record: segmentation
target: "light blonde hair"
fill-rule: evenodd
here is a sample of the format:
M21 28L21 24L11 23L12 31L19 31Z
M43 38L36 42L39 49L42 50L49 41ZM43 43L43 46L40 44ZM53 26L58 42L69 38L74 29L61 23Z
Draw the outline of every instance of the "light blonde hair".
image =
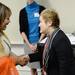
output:
M57 13L54 9L46 9L41 12L40 16L42 16L45 21L46 22L47 22L51 20L52 22L52 26L57 27L59 27L60 22L59 17Z
M4 21L7 15L11 16L9 15L11 15L11 11L10 8L0 2L0 28L1 26L1 25Z

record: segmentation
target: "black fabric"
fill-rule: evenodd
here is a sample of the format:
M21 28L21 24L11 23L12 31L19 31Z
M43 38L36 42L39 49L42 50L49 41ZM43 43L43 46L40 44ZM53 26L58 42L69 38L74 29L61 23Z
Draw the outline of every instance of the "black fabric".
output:
M71 44L69 40L62 30L59 31L59 32L55 37L52 43L51 51L50 49L49 52L50 56L47 65L48 63L47 71L46 69L47 75L75 75L75 62L73 54L73 50ZM31 56L30 57L31 61L32 60L37 58L36 55L33 57L33 59L31 59ZM41 56L38 52L38 56L40 59ZM51 56L51 53L55 54Z
M47 63L48 63L48 60L50 56L52 58L55 55L55 51L51 50L52 44L55 37L58 33L60 31L60 28L56 28L50 37L49 34L47 39L47 45L49 46L46 49L44 49L45 53L43 52L43 54L45 57L42 58L44 59L44 65L46 69L46 67L48 67L48 64ZM51 50L51 51L50 50Z
M37 46L37 51L36 49L37 52L33 54L29 54L30 60L30 62L39 61L40 61L40 65L42 69L42 64L43 66L42 62L43 64L42 60L42 56L44 55L42 55L44 47L45 44L43 43L38 43ZM35 58L36 58L36 59L35 60Z
M24 7L20 12L19 17L19 22L20 28L19 26L20 30L20 33L25 32L25 33L27 36L27 38L29 33L28 30L28 24L27 13Z

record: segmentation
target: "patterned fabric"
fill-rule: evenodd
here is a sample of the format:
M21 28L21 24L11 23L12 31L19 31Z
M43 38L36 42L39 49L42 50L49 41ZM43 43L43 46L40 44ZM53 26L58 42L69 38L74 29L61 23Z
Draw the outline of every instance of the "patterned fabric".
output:
M49 43L49 39L48 37L45 43L43 55L43 65L45 61L46 60L44 60L48 49Z

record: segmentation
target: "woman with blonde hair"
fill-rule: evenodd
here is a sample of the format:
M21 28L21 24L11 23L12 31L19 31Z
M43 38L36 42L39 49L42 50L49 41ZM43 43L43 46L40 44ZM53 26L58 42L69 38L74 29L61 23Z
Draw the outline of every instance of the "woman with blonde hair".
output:
M23 56L17 56L13 53L11 52L11 48L9 39L8 38L5 34L4 31L9 23L10 21L11 12L10 8L9 8L3 4L1 2L0 5L0 75L18 75L18 73L16 69L16 64L24 65L25 61L24 62Z
M39 52L32 54L28 54L30 55L26 56L30 63L31 62L40 60L42 54L44 55L42 57L43 61L42 59L43 63L43 69L44 75L75 75L75 63L73 54L73 50L70 42L68 38L65 34L60 28L59 25L60 27L60 20L57 12L53 9L47 9L43 11L40 16L40 32L44 34L47 34L47 39L45 43L43 52L41 53ZM43 46L42 44L41 46Z

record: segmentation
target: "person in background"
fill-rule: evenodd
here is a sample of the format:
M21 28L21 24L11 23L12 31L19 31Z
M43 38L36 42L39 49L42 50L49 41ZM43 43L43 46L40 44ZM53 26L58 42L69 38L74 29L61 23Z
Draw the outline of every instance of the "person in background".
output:
M8 38L4 32L4 29L5 31L7 26L10 22L11 11L10 8L9 8L5 5L0 2L0 75L14 75L12 74L17 75L19 75L17 70L16 67L17 64L21 65L25 65L23 64L27 61L24 61L24 57L22 55L20 56L15 55L12 51L11 53L11 48L9 39Z
M42 38L43 40L44 34L42 34L40 35L39 19L39 14L42 13L40 12L46 8L38 4L33 0L27 0L27 6L20 10L19 19L20 29L20 33L24 41L25 45L25 54L27 54L32 53L36 51L36 46L37 42L39 42ZM34 62L36 63L29 63L29 67L30 65L32 75L37 75L37 68L40 67L40 63L38 62Z
M70 41L63 31L60 29L60 21L58 13L53 9L47 9L43 11L42 12L40 15L40 32L44 34L47 34L47 39L44 46L44 50L40 53L40 52L35 53L31 54L25 56L29 62L39 61L41 57L41 53L43 56L42 57L43 61L42 59L43 63L43 69L44 75L75 75L75 62L73 54L73 51ZM43 46L42 44L41 46Z

